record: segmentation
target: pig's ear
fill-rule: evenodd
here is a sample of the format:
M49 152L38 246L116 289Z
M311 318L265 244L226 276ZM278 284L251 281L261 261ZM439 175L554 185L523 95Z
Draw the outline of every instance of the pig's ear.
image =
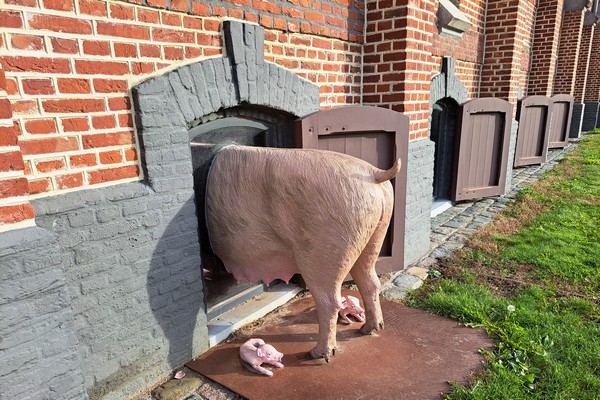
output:
M261 348L257 348L257 353L258 357L263 357L263 353Z

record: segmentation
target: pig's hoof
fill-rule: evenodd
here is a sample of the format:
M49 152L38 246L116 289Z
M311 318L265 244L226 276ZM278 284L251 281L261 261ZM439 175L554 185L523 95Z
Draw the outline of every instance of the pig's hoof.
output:
M360 333L364 335L371 335L376 331L382 330L384 329L384 325L383 320L381 323L377 324L369 324L367 323L362 326L360 330Z
M335 349L334 349L330 351L324 351L326 352L319 351L315 348L310 351L309 356L314 359L318 359L323 358L328 363L330 362L331 356L335 356Z

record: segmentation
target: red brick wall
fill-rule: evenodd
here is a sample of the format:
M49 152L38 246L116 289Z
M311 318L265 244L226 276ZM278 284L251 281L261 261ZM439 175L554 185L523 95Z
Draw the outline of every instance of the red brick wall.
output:
M508 1L494 0L489 0L486 27L486 43L484 53L484 62L482 70L481 97L498 97L515 104L520 94L525 95L528 72L530 63L530 50L533 26L533 19L535 8L535 0L512 0Z
M24 164L21 152L18 146L18 129L13 125L11 104L7 96L7 89L8 83L5 77L5 73L0 66L0 229L4 226L21 227L34 225L34 211L28 200L29 186L24 174Z
M579 57L581 37L582 37L583 21L585 10L579 11L569 11L564 13L561 31L561 36L558 53L558 59L561 61L557 63L556 73L554 81L554 88L553 95L560 94L565 94L574 95L575 84L577 64Z
M436 32L435 23L435 0L400 1L378 0L367 3L367 31L365 45L363 90L364 94L363 100L364 104L380 105L406 114L410 119L410 140L428 137L430 83L434 68L432 55L432 35Z
M410 119L410 140L428 137L430 79L439 72L442 55L456 58L456 73L467 88L469 97L496 96L516 104L518 94L549 93L555 58L560 58L553 93L573 93L584 11L565 13L560 46L556 41L563 0L546 0L539 8L533 53L531 48L536 0L461 0L458 5L473 25L459 40L440 36L437 25L438 0L327 0L316 2L305 0L168 0L138 0L118 1L96 0L5 0L0 15L0 64L4 69L2 104L0 155L0 180L5 181L0 198L0 207L22 207L1 211L0 230L6 229L7 222L30 221L33 216L27 199L73 190L140 179L139 153L129 89L140 81L178 65L222 54L221 23L224 18L235 18L259 24L265 28L265 58L317 84L321 92L321 107L360 103L381 106L405 113ZM366 33L363 25L366 8Z
M172 0L168 11L165 0L147 0L148 7L140 5L141 0L122 1L90 0L5 0L0 13L0 62L7 78L2 98L4 132L11 130L9 151L0 151L0 168L19 168L18 172L0 170L0 179L12 181L10 188L5 181L1 188L0 207L28 204L27 199L90 187L141 179L138 144L129 89L139 82L174 66L222 54L221 21L226 17L239 18L265 26L265 58L321 86L321 106L327 107L359 102L361 93L360 67L364 4L360 1L324 1L313 4L306 1L255 1L245 0L194 2ZM8 212L4 207L0 221L0 230L6 230L16 211L32 219L31 209ZM21 154L22 160L18 165L13 161L14 152Z
M336 40L331 40L321 37L300 35L272 30L267 30L265 34L265 59L293 71L299 76L308 80L320 86L320 101L323 108L348 104L355 104L360 102L361 92L361 44Z
M481 67L483 59L485 19L486 2L483 0L462 0L458 6L459 10L467 17L472 24L471 28L462 34L460 40L439 35L437 28L433 36L432 49L434 57L435 74L440 73L441 61L442 56L451 57L457 59L455 73L467 89L469 98L473 98L478 96ZM436 2L436 26L437 24L437 9L440 4Z
M558 49L563 11L563 0L550 0L538 2L535 20L535 29L533 43L533 48L529 81L527 94L532 95L536 95L551 96L553 91L554 77L558 55Z
M597 26L594 31L592 50L590 56L589 68L587 78L587 83L584 100L588 102L596 101L600 101L600 27Z

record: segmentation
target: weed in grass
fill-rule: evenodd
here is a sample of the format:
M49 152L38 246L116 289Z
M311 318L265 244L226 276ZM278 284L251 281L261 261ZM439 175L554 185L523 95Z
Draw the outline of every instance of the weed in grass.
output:
M412 297L411 303L434 313L444 315L458 320L469 326L484 327L497 343L497 348L492 352L486 353L489 359L485 375L479 378L468 388L456 386L448 398L455 399L539 399L564 398L593 399L600 390L600 324L589 319L595 305L582 299L556 299L551 292L534 287L526 288L509 299L495 297L483 286L442 279L424 296L416 295Z

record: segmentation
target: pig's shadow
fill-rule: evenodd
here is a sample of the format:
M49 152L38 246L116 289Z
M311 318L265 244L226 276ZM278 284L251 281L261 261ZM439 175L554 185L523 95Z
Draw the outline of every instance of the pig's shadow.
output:
M168 348L167 360L171 369L177 368L197 355L193 353L200 351L203 344L197 341L206 341L206 337L202 335L206 323L204 318L199 318L199 313L204 314L203 285L199 243L197 233L197 221L193 196L181 205L179 209L162 230L162 234L153 251L147 278L146 287L152 312L164 334L165 344ZM164 208L168 209L168 204Z

